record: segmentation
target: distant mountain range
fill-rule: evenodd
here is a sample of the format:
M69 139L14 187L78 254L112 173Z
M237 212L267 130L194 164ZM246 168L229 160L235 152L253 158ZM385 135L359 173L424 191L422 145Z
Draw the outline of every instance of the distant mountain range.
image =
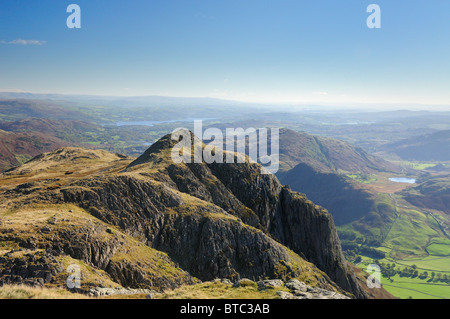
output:
M109 97L87 96L29 95L25 93L25 98L2 98L0 92L0 121L15 121L30 118L43 118L53 120L76 120L99 124L114 124L120 121L171 121L193 119L233 118L237 115L243 116L257 112L261 113L270 112L267 106L262 105L239 103L231 101L206 98L183 98L161 97ZM22 96L15 93L11 96ZM9 96L4 93L4 97Z
M256 106L258 104L233 101L208 97L181 97L159 96L112 96L90 95L51 94L42 94L22 92L0 92L0 99L36 100L59 101L67 101L81 103L100 104L104 105L125 106L195 106L199 107L204 106L230 106L245 105L248 107Z

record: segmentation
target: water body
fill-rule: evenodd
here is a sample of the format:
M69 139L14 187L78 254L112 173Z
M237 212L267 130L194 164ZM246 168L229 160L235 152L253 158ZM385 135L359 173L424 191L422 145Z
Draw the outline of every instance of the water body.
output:
M416 183L416 179L410 178L400 177L397 177L393 178L389 178L390 181L398 183L405 183L412 184Z

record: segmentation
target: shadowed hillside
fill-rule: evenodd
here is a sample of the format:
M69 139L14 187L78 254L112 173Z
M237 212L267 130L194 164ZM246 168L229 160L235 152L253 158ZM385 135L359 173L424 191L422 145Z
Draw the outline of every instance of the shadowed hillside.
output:
M280 171L276 174L282 183L288 185L295 191L303 193L314 202L326 208L332 215L337 225L347 224L369 216L374 213L378 214L374 208L376 199L374 195L346 175L355 174L368 175L372 173L388 171L396 172L400 170L397 166L370 154L345 142L335 139L319 137L284 129L280 133Z

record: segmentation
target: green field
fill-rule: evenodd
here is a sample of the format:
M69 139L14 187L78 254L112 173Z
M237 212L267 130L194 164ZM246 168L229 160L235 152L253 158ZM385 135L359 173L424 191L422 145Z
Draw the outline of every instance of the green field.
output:
M417 265L418 269L430 271L437 271L441 272L446 273L450 276L450 257L427 256L429 257L417 259L407 259L396 262L400 265L404 265L408 266Z
M367 184L377 181L377 177L375 175L361 174L344 174L348 177L359 182L360 183Z
M399 275L399 274L389 277L382 275L381 280L382 287L396 297L403 299L411 298L416 299L443 299L450 298L450 282L436 281L438 270L442 277L444 274L450 278L450 257L446 258L437 258L431 256L423 259L405 260L396 262L386 259L375 261L366 257L362 257L362 262L357 266L365 271L369 264L394 263L397 270L416 265L420 275L427 271L429 277L411 276ZM435 275L432 280L432 271L427 268L431 263L434 267Z
M433 218L417 210L399 208L398 210L399 214L397 218L385 239L383 246L388 247L391 251L389 255L393 258L405 258L418 256L425 257L432 252L426 251L431 241L443 235L439 232L439 227Z
M445 244L433 243L434 244L430 244L427 248L427 250L430 255L439 256L450 256L450 246L449 244Z
M439 164L435 163L419 162L417 162L402 160L404 161L397 161L393 160L392 162L398 164L396 165L404 166L412 168L416 170L425 170L425 169L434 167Z
M382 278L382 284L385 289L392 294L402 299L406 299L410 297L414 299L445 299L450 298L450 285L445 283L436 283L416 278L401 277L397 275L393 277L392 276L393 282L386 278Z
M391 223L386 223L379 236L381 246L373 245L368 241L368 237L360 233L353 227L349 225L337 227L343 236L343 243L351 249L356 244L359 249L353 249L356 254L347 254L351 257L360 257L358 267L365 270L369 264L377 264L381 266L383 275L381 282L384 288L393 295L402 299L410 298L417 299L442 299L450 298L450 241L442 231L440 226L431 215L405 201L399 193L390 195L379 193L377 199L387 205L391 205L394 209L394 213L391 217ZM366 250L361 249L364 244L385 255L384 259L370 254L365 254ZM431 165L423 163L416 163L413 168L424 169ZM370 228L373 236L377 235L374 228ZM357 176L350 176L357 180ZM354 235L350 236L353 230Z

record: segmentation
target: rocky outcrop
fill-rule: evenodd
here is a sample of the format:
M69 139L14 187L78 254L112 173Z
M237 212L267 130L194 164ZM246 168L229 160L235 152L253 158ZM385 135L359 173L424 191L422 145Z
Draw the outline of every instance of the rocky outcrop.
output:
M94 213L96 217L121 227L128 233L146 238L147 244L154 248L165 252L184 269L202 280L211 280L215 278L233 278L248 277L254 279L277 276L277 266L281 260L292 265L289 274L294 277L300 274L301 268L292 258L288 250L262 231L247 225L217 206L194 198L190 199L189 205L180 205L185 202L180 196L164 188L156 188L146 181L124 177L98 180L90 184L83 184L81 188L73 186L62 190L64 200L76 203ZM128 283L136 281L135 279L125 278L124 271L126 265L117 266L110 263L107 269L109 273L117 274L121 282ZM178 213L169 213L165 210L167 206ZM178 203L178 207L171 205ZM328 280L324 279L325 286ZM114 240L108 244L113 245ZM133 278L140 277L135 274ZM77 257L83 258L82 254Z
M20 245L32 248L41 248L63 253L106 272L113 280L123 286L135 288L160 289L192 282L191 275L203 280L212 280L216 278L227 278L233 281L245 278L257 281L267 278L285 280L296 278L308 278L310 284L325 290L351 294L359 298L365 297L345 262L331 215L302 196L281 185L275 176L261 174L261 166L253 163L228 164L174 164L170 158L170 151L175 142L167 136L151 146L144 154L125 169L119 170L121 161L116 161L114 168L102 169L96 174L74 175L69 178L59 177L58 185L46 188L38 183L39 191L27 195L35 201L41 199L54 204L74 204L92 215L97 222L87 221L76 227L60 227L57 218L41 226L35 240L28 238L21 239ZM167 267L159 267L160 263L169 263L171 270L166 274L160 274ZM8 198L12 200L14 193L23 190L10 187ZM45 157L32 164L38 166ZM114 227L108 233L107 225ZM13 236L4 239L15 241Z
M328 274L332 280L345 290L351 292L359 297L365 297L365 293L360 288L352 271L345 260L332 216L324 209L314 204L301 194L292 191L287 187L283 187L273 175L265 175L259 174L259 167L255 164L240 165L236 164L211 164L211 170L242 203L256 213L262 229L266 231L283 244L313 263Z
M144 236L153 248L167 252L181 267L202 280L210 280L214 278L234 278L245 277L256 279L276 275L276 266L279 260L290 260L289 255L273 238L316 265L343 289L359 297L364 296L344 259L331 215L302 196L281 185L274 175L262 175L260 165L250 163L238 164L222 163L173 164L166 154L175 143L168 137L164 137L127 168L123 175L82 181L61 190L65 201L76 203L90 211L94 216L120 227L133 236ZM242 223L226 216L238 216ZM191 195L184 198L179 192ZM140 177L136 179L136 173L140 173ZM168 210L176 213L168 214Z
M88 295L95 297L109 296L120 295L130 295L145 294L149 300L156 292L156 291L148 289L142 289L112 288L108 288L96 287L91 289L90 288Z
M0 286L7 284L21 284L37 286L42 286L51 281L54 276L63 271L62 263L58 260L50 253L44 251L28 250L21 249L17 250L12 250L0 256Z
M285 287L289 289L289 292L283 291L278 291L277 293L281 299L350 299L346 295L340 294L336 292L314 287L310 287L304 283L297 280L292 280L285 283Z
M276 216L277 220L276 224L282 225L282 228L274 229L272 232L276 238L295 251L301 253L318 267L323 270L341 287L346 291L350 291L358 297L364 297L365 295L358 283L353 272L347 263L343 254L338 236L331 215L321 208L309 203L300 194L293 192L285 186L280 194L279 214Z
M169 217L154 243L155 248L165 251L185 269L202 280L211 280L215 278L229 278L233 279L244 277L255 279L278 276L276 268L281 260L293 264L288 274L293 277L300 275L301 269L292 259L287 250L262 232L252 228L232 219L203 217L196 215L186 216Z
M77 208L76 211L59 209L57 214L50 213L35 208L31 214L27 209L23 214L35 218L29 222L24 222L20 211L13 214L11 218L3 218L4 224L0 222L0 241L3 245L21 247L10 251L0 250L0 285L14 283L32 285L58 284L66 287L65 281L71 272L63 268L63 263L67 268L71 263L81 269L82 286L76 289L80 292L88 292L91 288L99 285L103 288L111 288L122 287L151 289L159 291L180 286L184 284L192 284L194 280L191 275L177 266L167 255L148 246L102 222Z
M260 281L256 283L259 290L270 289L285 288L285 290L278 289L277 294L282 299L348 299L350 298L342 294L337 293L337 292L310 286L296 279L293 279L286 282L279 280L268 280Z

